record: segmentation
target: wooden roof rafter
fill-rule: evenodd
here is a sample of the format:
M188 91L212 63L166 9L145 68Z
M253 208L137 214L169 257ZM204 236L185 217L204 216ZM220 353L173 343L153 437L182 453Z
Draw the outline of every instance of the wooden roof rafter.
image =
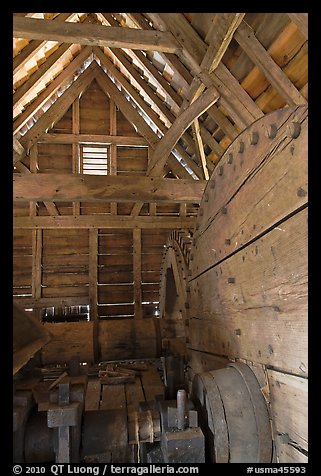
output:
M169 110L151 88L149 84L144 80L128 60L123 53L118 50L110 49L111 54L124 66L130 76L136 81L138 85L147 95L158 110L160 115L164 117L171 125L175 122L177 114L175 114ZM163 90L172 103L177 105L177 111L182 102L181 100L177 100L178 94L165 80L160 82L158 78L162 77L158 70L151 63L141 52L128 50L127 52L134 62L135 58L140 63L146 75L151 75L155 78L156 74L156 82ZM113 18L112 14L100 13L101 14L96 14L99 19L106 24L112 25L116 27L117 21ZM192 138L186 130L182 136L182 138L195 153L196 151L195 144ZM204 135L208 132L205 127L201 125L201 129ZM217 154L219 148L218 144L216 144L215 150ZM187 162L190 167L190 162L188 158ZM215 142L214 137L211 142ZM165 83L168 85L164 88ZM213 149L213 146L209 146ZM185 161L187 159L183 157ZM199 163L199 169L201 164Z

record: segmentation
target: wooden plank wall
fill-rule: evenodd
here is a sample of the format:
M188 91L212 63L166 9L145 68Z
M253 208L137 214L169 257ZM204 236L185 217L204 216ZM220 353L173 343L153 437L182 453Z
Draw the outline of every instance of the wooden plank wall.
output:
M42 302L44 307L61 307L80 304L90 306L90 320L111 319L127 320L119 329L114 349L115 357L126 358L126 338L132 339L136 350L128 342L130 355L147 357L148 348L153 358L157 352L153 322L134 326L129 320L154 317L159 301L160 270L163 251L170 229L113 229L109 228L83 229L68 229L58 228L38 230L14 230L14 296L20 295L26 307L34 305L40 319ZM74 133L115 135L131 137L140 137L124 116L101 90L94 80L88 88L70 108L48 133L57 135ZM42 142L40 138L35 159L35 169L40 173L60 173L69 174L82 170L78 163L79 149L72 144ZM77 342L73 342L71 334L67 339L71 346L78 350L84 345L83 359L87 356L113 359L109 328L96 325L87 327L85 323L70 323L74 330ZM148 164L149 151L147 146L111 146L109 147L110 161L110 173L125 176L145 175ZM55 204L60 215L130 215L134 203L91 203L81 202L78 208L71 202ZM141 215L192 216L197 214L197 204L161 204L144 204ZM61 351L60 335L59 330L70 324L48 324L58 336L55 342L43 352L44 362L53 362L55 352ZM14 204L14 215L19 216L29 215L29 203ZM32 206L34 214L48 216L48 209L42 202ZM34 233L41 235L40 250L33 256ZM58 361L66 355L62 351ZM27 157L25 163L29 166Z
M13 297L24 297L32 295L32 231L30 230L14 230L13 239Z

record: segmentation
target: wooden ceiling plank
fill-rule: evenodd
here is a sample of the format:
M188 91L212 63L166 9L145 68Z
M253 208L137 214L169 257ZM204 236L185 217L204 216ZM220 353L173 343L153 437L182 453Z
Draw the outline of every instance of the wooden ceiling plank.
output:
M144 54L140 51L132 51L132 53L141 63L152 76L153 77L164 94L169 96L178 107L181 105L182 101L181 97L165 79L163 76L158 70Z
M13 95L13 107L22 102L24 98L32 88L34 88L41 82L44 75L49 72L52 67L60 60L62 55L66 52L70 45L68 44L64 44L59 47L45 62L41 64L39 68L32 74L28 80L19 87Z
M45 133L38 141L38 143L68 144L86 144L90 143L114 145L119 146L147 146L148 144L145 138L136 136L123 136L115 135L93 134L78 134L64 133L60 134L56 133Z
M92 48L88 46L82 49L82 50L66 68L55 78L53 82L48 85L45 89L23 112L14 122L13 125L14 134L16 134L26 123L44 104L58 89L65 86L70 81L72 77L88 58L92 52Z
M128 52L131 57L136 59L143 67L155 80L159 87L165 95L169 95L172 100L179 106L181 104L182 100L181 96L176 92L157 69L145 55L141 51L137 50L130 50ZM118 23L112 16L111 14L101 13L100 15L104 18L109 25L115 27L122 28ZM149 31L154 31L152 30L146 30Z
M172 126L159 142L155 149L148 166L148 175L159 175L161 174L167 159L171 151L183 133L192 123L192 122L202 114L212 105L218 100L219 96L215 88L210 88L184 111L176 120Z
M288 13L288 15L293 23L295 23L301 32L305 37L307 40L308 38L308 13Z
M256 37L252 28L243 21L235 33L235 39L254 63L263 73L267 79L279 94L285 99L289 106L302 105L306 104L306 100L300 93L294 85L282 70L275 62Z
M189 72L185 67L178 59L174 54L170 53L166 53L160 52L160 54L165 63L169 65L173 71L177 73L180 77L184 83L184 87L187 88L189 87L193 79ZM137 26L144 30L151 30L153 29L148 23L141 13L127 13L128 17L132 19Z
M15 75L41 48L45 45L46 41L42 41L32 40L29 44L25 46L22 50L13 60L13 75ZM74 14L68 13L60 13L57 17L49 21L54 22L64 22ZM12 21L15 22L15 16Z
M71 229L89 229L93 228L106 229L129 229L133 228L152 229L166 229L170 230L177 229L189 229L194 227L195 223L195 217L170 217L158 216L154 217L146 216L133 217L129 216L92 215L69 216L65 215L56 217L51 216L21 217L13 217L13 229L31 229L35 228L46 229L66 228Z
M74 43L86 45L108 46L114 48L123 48L162 51L176 53L180 46L170 32L146 31L133 28L124 28L108 27L101 25L59 22L29 18L13 17L13 36L21 38L30 38L36 40L48 40L69 43Z
M81 201L88 202L108 202L112 201L125 202L132 202L138 200L145 202L183 202L198 203L201 199L207 183L202 180L186 180L180 179L176 180L152 177L140 176L135 177L135 182L130 176L108 176L75 174L56 174L48 173L34 174L14 173L13 178L13 202L32 201L77 202Z
M21 143L26 147L30 148L48 128L50 128L63 116L74 101L89 85L92 82L97 64L92 63L76 80L52 105L40 118L33 126L21 139Z
M200 128L198 119L195 119L192 125L194 133L196 145L197 145L197 150L202 166L205 180L209 180L209 173L207 168L206 161L202 139L200 132Z

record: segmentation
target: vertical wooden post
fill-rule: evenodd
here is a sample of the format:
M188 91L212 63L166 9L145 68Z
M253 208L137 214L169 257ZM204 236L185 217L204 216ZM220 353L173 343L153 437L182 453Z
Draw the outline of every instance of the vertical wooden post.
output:
M72 105L72 130L73 134L80 134L80 117L79 102L79 98L76 98ZM79 159L80 153L80 148L79 143L72 143L72 173L80 173ZM73 215L80 215L80 202L73 202Z
M141 276L141 272L142 268L141 263L141 229L136 227L133 231L133 265L134 287L134 301L135 319L142 319L142 297Z
M206 160L203 143L200 132L200 128L198 119L195 119L192 125L196 147L196 151L199 158L200 159L203 170L205 180L209 180L209 173L207 167Z
M93 322L93 343L94 359L95 363L99 363L99 355L98 332L98 317L97 306L98 296L97 287L98 277L97 273L98 267L98 229L89 229L89 291L90 313L90 318Z
M31 147L30 152L30 171L33 173L37 173L38 169L38 144L36 143ZM30 216L36 216L37 214L37 202L30 202Z
M179 213L180 217L186 217L187 208L187 204L185 203L180 203L180 209Z
M156 203L154 202L150 202L149 205L149 212L150 216L156 216Z
M117 135L117 114L116 105L114 101L110 98L110 135ZM110 147L109 170L109 175L117 175L117 145L112 143ZM111 215L117 215L117 203L112 201L111 206Z
M41 285L42 283L42 247L43 229L33 229L32 232L32 295L33 299L38 299L42 297ZM37 318L41 321L41 309L35 309L34 313Z

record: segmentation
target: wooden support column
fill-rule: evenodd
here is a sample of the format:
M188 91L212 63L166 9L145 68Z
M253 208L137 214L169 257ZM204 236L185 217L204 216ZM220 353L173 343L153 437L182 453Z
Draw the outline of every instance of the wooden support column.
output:
M133 254L134 288L134 299L135 319L142 319L142 299L141 276L141 228L135 228L133 231Z
M200 128L198 119L194 119L192 126L195 139L196 147L197 154L201 163L204 175L205 180L209 180L209 174L206 163L206 159L204 151L204 148L200 132Z
M93 344L94 360L96 363L99 362L99 356L98 333L98 318L97 307L98 295L97 286L98 278L97 274L98 264L98 228L89 229L89 292L90 314L90 320L93 321Z
M79 101L79 97L75 99L72 105L72 134L79 134L80 130L80 118ZM80 148L79 143L72 143L72 169L73 173L81 173L80 168L79 160L80 154ZM80 215L80 202L73 202L73 215Z
M150 202L149 205L149 215L152 216L156 216L156 202Z
M38 146L36 142L31 148L30 153L30 172L33 173L37 173L38 169ZM30 202L29 208L30 210L30 216L36 216L37 214L37 202Z
M185 203L180 203L180 208L179 215L182 217L186 217L187 208L187 204Z
M110 98L110 134L117 136L117 114L116 105L114 101ZM111 144L110 146L109 175L117 175L117 144ZM111 202L111 215L117 215L117 202Z
M38 299L42 297L41 287L42 277L42 245L43 231L40 229L35 229L31 231L32 235L32 299ZM36 309L33 314L41 321L41 309Z

